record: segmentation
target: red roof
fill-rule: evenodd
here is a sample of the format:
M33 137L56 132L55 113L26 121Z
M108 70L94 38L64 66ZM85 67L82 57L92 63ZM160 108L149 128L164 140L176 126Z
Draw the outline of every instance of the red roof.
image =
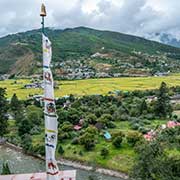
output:
M6 175L0 175L0 180L46 180L46 173L35 173L33 174L22 174ZM60 171L59 174L59 180L75 180L76 178L76 171L74 170L70 170L72 171Z
M83 127L79 125L75 125L74 128L74 130L79 130Z

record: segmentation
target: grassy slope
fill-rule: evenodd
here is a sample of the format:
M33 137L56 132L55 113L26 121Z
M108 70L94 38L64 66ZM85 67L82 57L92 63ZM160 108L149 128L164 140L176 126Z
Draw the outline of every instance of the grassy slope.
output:
M110 91L117 90L126 90L131 91L136 90L155 89L159 87L162 81L166 82L168 86L175 86L180 84L180 74L175 74L177 75L173 75L165 77L156 77L134 78L115 78L95 79L81 80L67 81L63 81L59 82L59 89L55 89L55 93L56 97L61 97L65 95L73 94L78 96L94 94L106 94ZM14 80L8 80L4 81L0 81L0 87L6 88L7 90L7 98L11 98L14 93L16 93L20 99L26 99L30 93L32 95L35 94L41 94L43 93L42 89L23 89L24 85L30 82L30 80L17 80L17 84L14 84Z

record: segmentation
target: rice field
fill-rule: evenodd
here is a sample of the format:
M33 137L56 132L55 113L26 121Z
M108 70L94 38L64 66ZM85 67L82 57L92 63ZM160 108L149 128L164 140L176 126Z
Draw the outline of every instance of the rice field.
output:
M115 78L93 79L82 80L62 81L57 81L59 89L55 89L55 96L57 97L61 97L67 95L72 94L76 96L88 95L97 94L104 94L102 95L108 94L108 92L117 90L128 91L138 90L155 89L159 87L162 81L166 82L169 87L171 86L175 86L180 85L180 74L169 75L171 76L161 77L135 77ZM30 83L30 79L18 79L15 84L15 80L10 80L0 81L0 87L5 88L6 88L7 96L10 99L15 92L20 99L25 99L29 97L29 95L42 94L44 90L40 89L26 89L25 90L24 85Z

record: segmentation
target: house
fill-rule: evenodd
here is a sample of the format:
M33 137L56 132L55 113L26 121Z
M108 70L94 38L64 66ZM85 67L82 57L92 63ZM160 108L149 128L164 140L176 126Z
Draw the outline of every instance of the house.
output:
M27 89L36 88L42 88L42 83L36 82L35 83L27 84L23 87Z
M158 98L154 95L155 96L147 96L146 99L147 97L146 101L149 103L153 102L151 101L156 101L157 99Z
M3 80L7 80L8 79L10 75L8 74L2 74L4 75L0 75L0 80L2 81Z
M107 130L104 134L105 139L107 140L111 140L111 135Z
M176 94L176 95L170 97L170 100L172 104L180 104L180 94Z
M157 72L157 74L156 72L154 76L168 76L169 74L169 72Z
M83 126L77 125L75 125L73 129L77 131L78 131L83 128L81 127Z

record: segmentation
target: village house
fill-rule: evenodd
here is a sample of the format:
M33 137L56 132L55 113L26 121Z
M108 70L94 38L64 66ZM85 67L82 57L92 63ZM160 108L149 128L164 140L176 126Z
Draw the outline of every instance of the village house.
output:
M177 94L173 96L172 95L170 99L172 104L180 104L180 94Z

